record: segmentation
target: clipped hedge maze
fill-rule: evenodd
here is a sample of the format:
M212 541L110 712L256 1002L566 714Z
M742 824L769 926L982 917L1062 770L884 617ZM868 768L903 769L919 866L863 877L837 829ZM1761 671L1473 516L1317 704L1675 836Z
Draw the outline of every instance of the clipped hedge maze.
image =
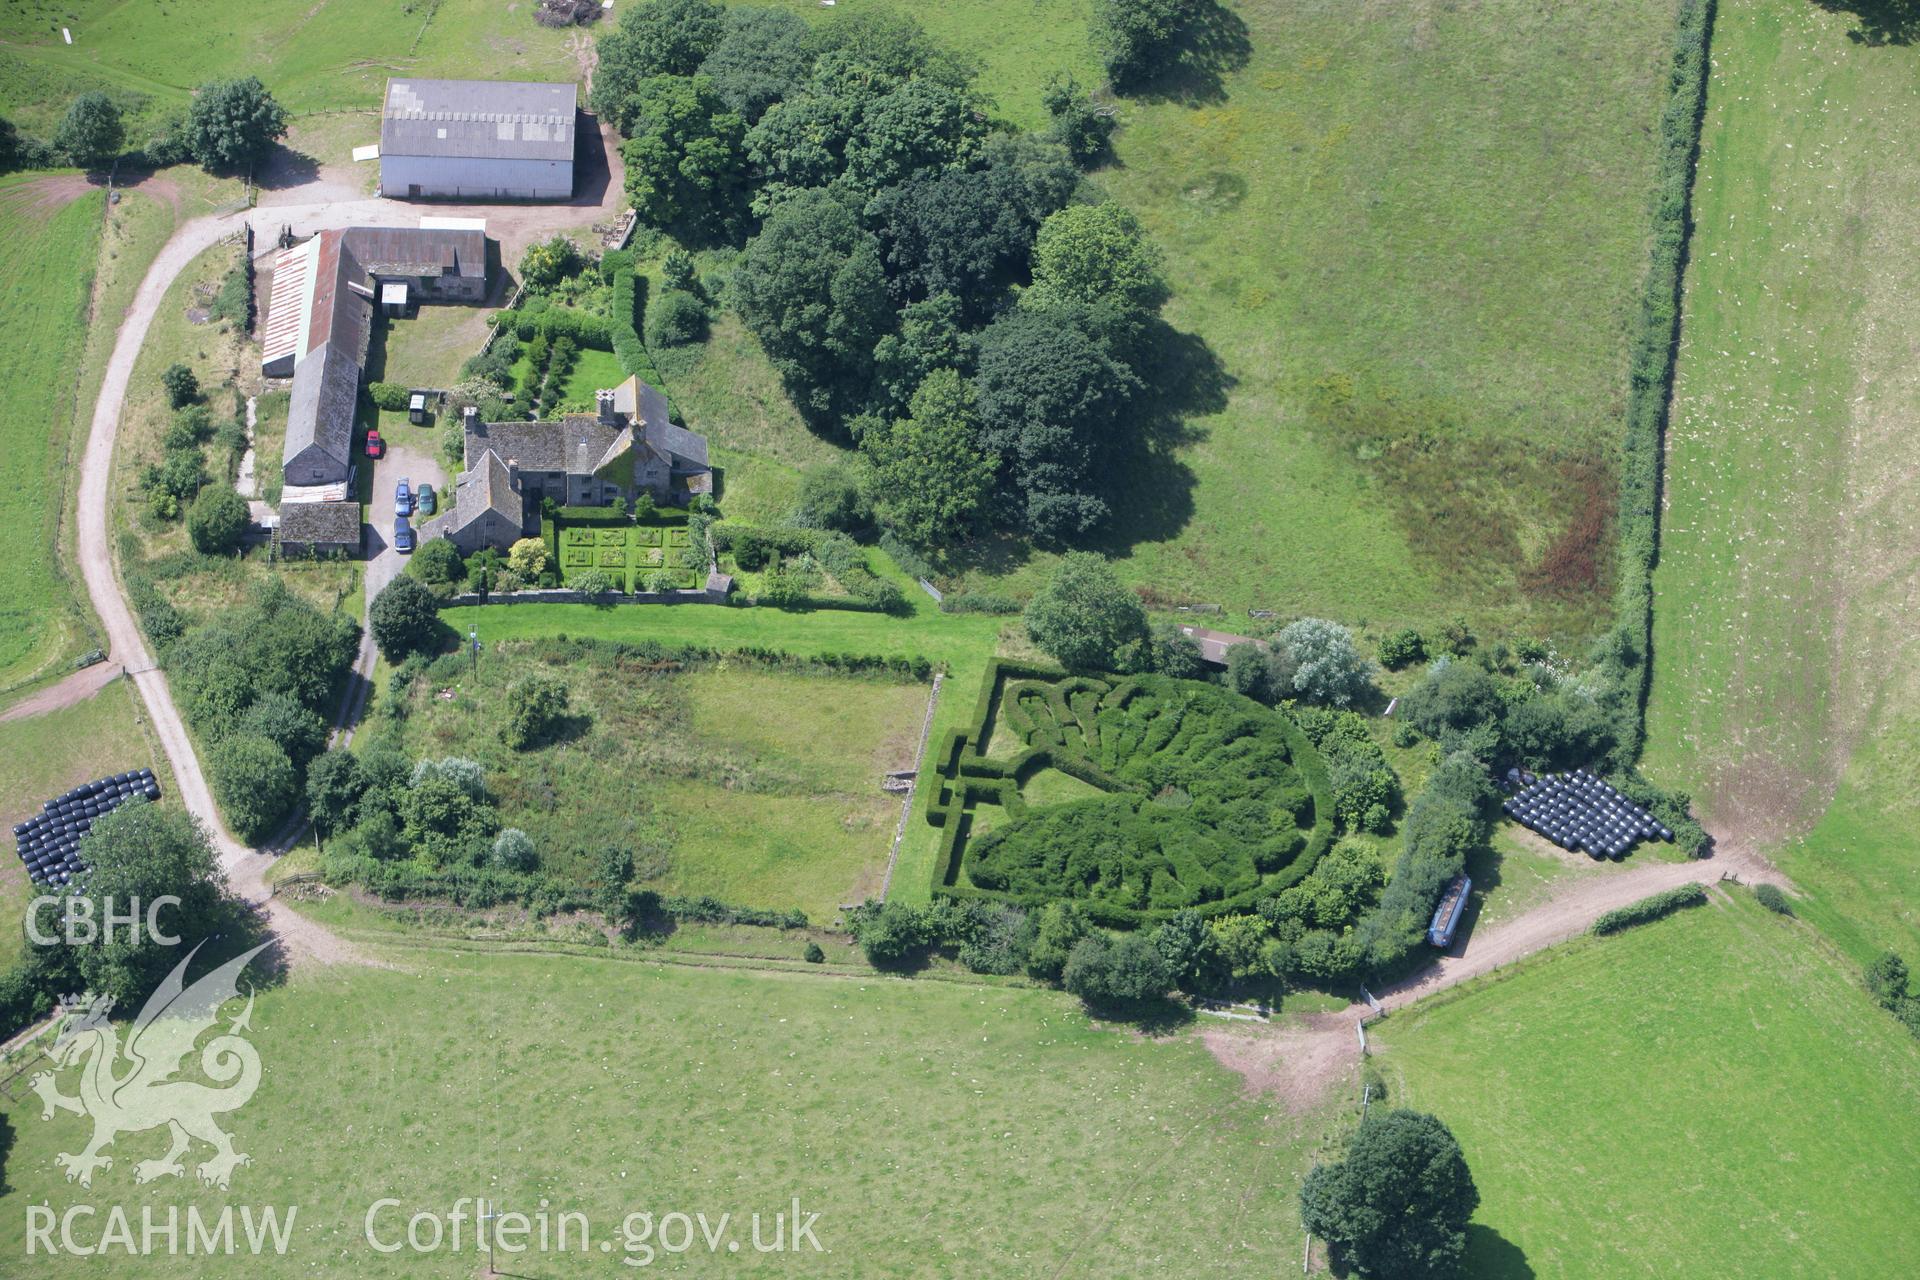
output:
M932 889L941 896L1003 901L1030 907L1061 898L1077 899L1100 923L1119 928L1153 922L1189 908L1210 914L1247 908L1305 877L1332 840L1334 808L1325 766L1301 730L1286 716L1211 684L1152 676L1106 679L1065 677L997 661L990 665L971 728L949 732L931 757L940 785L928 802L927 820L943 830ZM1021 796L1021 785L1045 768L1057 769L1108 794L1034 809ZM1009 760L986 757L997 716L1025 746ZM1008 820L976 838L971 831L978 804L1000 805Z

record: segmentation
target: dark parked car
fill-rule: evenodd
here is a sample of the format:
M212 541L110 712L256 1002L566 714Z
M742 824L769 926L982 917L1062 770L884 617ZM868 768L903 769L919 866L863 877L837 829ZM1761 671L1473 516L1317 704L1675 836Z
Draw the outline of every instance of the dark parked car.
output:
M415 548L415 536L414 532L405 516L398 516L395 523L394 534L394 545L396 550L403 554L411 553Z
M415 492L414 496L415 508L419 514L430 516L435 513L437 505L437 496L433 487L429 484L423 483Z
M403 477L396 486L395 499L395 512L397 517L405 518L413 515L413 500L410 487L410 481Z

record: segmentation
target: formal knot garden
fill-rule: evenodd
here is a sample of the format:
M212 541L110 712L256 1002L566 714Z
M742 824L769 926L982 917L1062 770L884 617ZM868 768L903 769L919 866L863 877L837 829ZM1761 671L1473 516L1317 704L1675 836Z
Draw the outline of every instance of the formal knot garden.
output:
M564 516L556 520L557 554L563 586L578 586L594 572L605 576L615 590L628 592L696 589L704 584L708 565L693 544L692 531L679 513L663 514L633 522L610 513L600 516Z
M1073 898L1100 924L1127 927L1157 922L1189 908L1210 915L1250 909L1308 876L1333 839L1335 810L1326 768L1311 742L1288 716L1212 684L1164 677L1068 677L997 662L990 665L972 723L949 733L934 754L926 819L941 830L932 888L936 896L986 899L1029 908Z

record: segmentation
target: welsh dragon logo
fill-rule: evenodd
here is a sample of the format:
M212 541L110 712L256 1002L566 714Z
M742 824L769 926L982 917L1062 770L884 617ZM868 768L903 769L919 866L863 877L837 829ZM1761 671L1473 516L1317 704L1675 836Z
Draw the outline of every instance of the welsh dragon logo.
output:
M199 1051L199 1066L204 1075L224 1087L173 1079L186 1065L199 1037L218 1022L220 1006L237 997L237 976L265 946L249 950L185 988L183 979L197 945L153 992L128 1031L124 1051L109 1017L114 1000L104 996L80 1005L50 1051L56 1070L39 1072L30 1083L43 1102L43 1121L64 1110L92 1119L93 1137L80 1154L61 1153L55 1158L69 1180L90 1188L95 1170L112 1169L113 1159L100 1153L120 1136L166 1126L172 1142L162 1159L139 1161L134 1168L136 1183L183 1174L181 1159L195 1139L214 1147L214 1154L197 1167L199 1180L226 1189L234 1168L250 1162L215 1121L215 1116L238 1109L252 1097L262 1076L258 1053L242 1033L249 1031L253 999L250 991L245 1009ZM77 1098L59 1093L55 1075L78 1064L81 1071Z

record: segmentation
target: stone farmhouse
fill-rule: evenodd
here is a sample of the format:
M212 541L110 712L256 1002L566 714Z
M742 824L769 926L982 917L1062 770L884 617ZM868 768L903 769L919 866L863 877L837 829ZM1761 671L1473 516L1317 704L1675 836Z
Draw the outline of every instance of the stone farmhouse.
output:
M595 413L568 414L551 421L481 422L470 408L464 424L464 471L455 484L452 510L421 528L423 537L446 535L467 555L489 546L503 550L520 538L538 535L543 500L566 506L595 506L636 499L642 493L661 504L684 504L713 489L706 437L671 423L665 396L636 376L616 387L597 392Z
M283 460L283 485L300 490L344 487L352 467L355 404L376 305L388 314L405 315L421 302L483 302L488 288L488 251L485 233L474 229L357 227L325 232L282 250L275 260L263 337L262 372L268 377L292 376L293 383Z
M382 113L380 146L381 168L380 195L391 198L568 200L573 192L577 89L574 84L417 79L389 79Z

